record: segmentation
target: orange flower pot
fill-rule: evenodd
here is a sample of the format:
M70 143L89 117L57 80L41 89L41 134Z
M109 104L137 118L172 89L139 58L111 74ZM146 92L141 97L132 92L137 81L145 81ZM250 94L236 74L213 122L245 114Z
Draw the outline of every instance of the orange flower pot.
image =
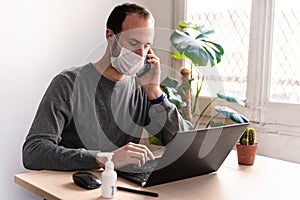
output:
M239 143L237 143L236 146L238 159L238 163L244 165L253 165L254 163L256 152L258 148L258 144L257 143L254 145L242 145Z

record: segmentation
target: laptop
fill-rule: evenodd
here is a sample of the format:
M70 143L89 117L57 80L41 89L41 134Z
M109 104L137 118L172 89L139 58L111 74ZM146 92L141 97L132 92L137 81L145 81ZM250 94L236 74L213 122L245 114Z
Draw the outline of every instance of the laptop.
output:
M182 132L178 132L173 139L165 148L164 152L161 157L155 159L147 162L146 164L139 168L131 166L127 166L116 170L119 176L145 187L161 184L202 175L216 172L222 164L248 125L248 123L241 124L237 124L201 129Z

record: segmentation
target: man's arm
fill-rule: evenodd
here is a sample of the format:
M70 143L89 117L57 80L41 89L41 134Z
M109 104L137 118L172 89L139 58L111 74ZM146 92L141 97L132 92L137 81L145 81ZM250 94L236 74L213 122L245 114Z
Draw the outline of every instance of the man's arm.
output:
M166 144L171 141L175 134L179 131L189 130L189 127L185 120L182 117L175 105L169 102L166 96L162 91L160 87L160 77L161 73L160 66L160 60L154 53L151 48L148 55L149 59L148 60L151 64L151 70L141 77L137 79L143 90L146 94L152 105L151 106L149 112L150 121L150 125L145 127L149 133L156 135L164 144Z
M59 75L54 78L46 92L40 104L34 120L25 141L23 148L23 164L25 168L36 170L46 169L53 170L67 170L90 169L94 169L98 167L95 157L97 152L85 150L84 148L67 148L58 145L62 138L62 133L64 129L70 122L72 118L72 102L71 98L73 86L72 82L72 78L64 75Z
M59 75L53 80L48 89L41 102L30 130L23 147L23 164L27 169L40 170L44 169L64 171L86 169L96 169L104 166L105 159L96 157L98 150L96 151L86 150L77 134L73 119L73 107L72 94L74 78L63 75ZM154 159L154 156L146 146L129 142L129 143L114 151L113 161L116 168L131 164L138 166L142 165L149 159ZM69 127L73 127L69 133L75 133L66 141L62 139L63 135ZM60 145L62 142L64 146Z
M189 130L189 126L185 120L182 117L175 105L168 101L167 97L166 95L161 103L151 105L151 107L149 113L151 122L151 126L146 127L146 128L149 133L156 134L155 136L159 138L164 145L168 144L173 138L177 132ZM160 128L158 131L158 127Z

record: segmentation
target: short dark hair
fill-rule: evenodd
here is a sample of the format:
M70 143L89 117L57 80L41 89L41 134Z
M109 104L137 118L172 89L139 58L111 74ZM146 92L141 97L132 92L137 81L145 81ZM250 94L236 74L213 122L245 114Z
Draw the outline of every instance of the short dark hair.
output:
M148 19L152 14L146 8L136 4L132 3L125 3L120 5L119 5L114 8L108 18L106 25L107 28L110 29L116 34L120 33L122 30L122 24L125 19L127 15L131 14L136 13L141 17Z

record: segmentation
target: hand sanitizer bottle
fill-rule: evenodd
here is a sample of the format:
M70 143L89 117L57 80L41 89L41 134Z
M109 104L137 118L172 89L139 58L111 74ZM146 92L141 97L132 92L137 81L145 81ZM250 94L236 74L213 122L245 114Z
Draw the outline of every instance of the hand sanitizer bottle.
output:
M105 164L105 169L102 173L102 197L105 198L114 198L115 193L116 189L117 174L114 170L114 165L112 161L112 156L115 154L111 152L101 152L97 154L97 157L106 157L107 159L106 163Z

